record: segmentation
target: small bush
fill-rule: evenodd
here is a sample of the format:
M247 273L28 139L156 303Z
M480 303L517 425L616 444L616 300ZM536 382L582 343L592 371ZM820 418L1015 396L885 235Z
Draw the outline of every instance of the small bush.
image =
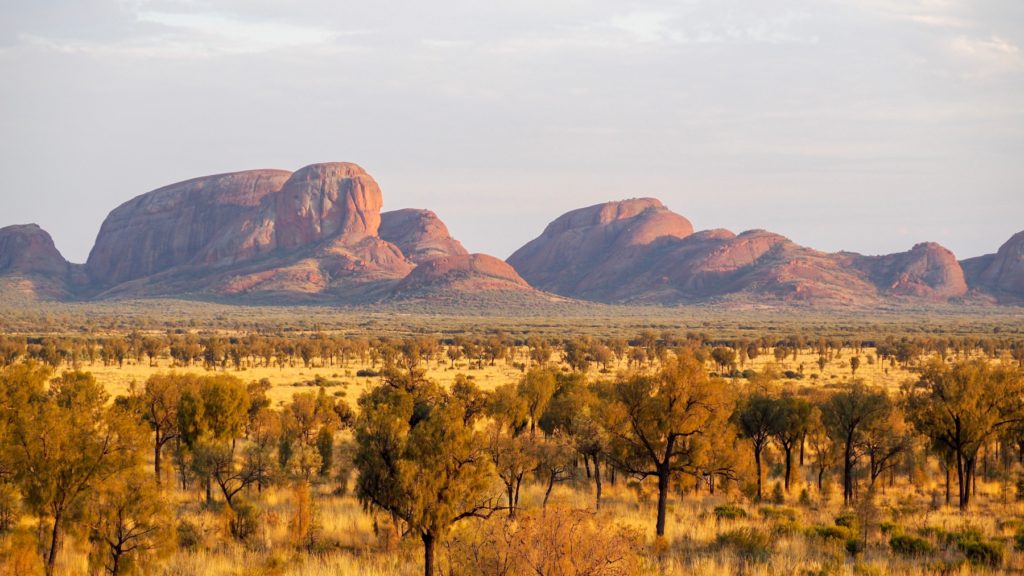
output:
M896 534L900 532L900 528L898 524L894 522L889 521L885 521L880 524L880 530L883 535L887 535Z
M178 523L176 528L177 540L180 547L187 550L195 550L201 547L203 543L203 536L202 531L198 525L186 519Z
M852 512L844 512L835 518L835 525L847 528L852 532L856 533L859 528L859 523L857 515Z
M896 554L907 556L921 556L929 553L933 551L933 546L929 541L923 538L911 535L901 534L895 534L890 539L889 544L892 551Z
M865 546L863 541L858 538L854 537L847 540L845 544L845 548L847 552L852 556L856 556L863 553Z
M1016 550L1024 550L1024 527L1021 527L1016 530L1014 537L1015 545Z
M770 520L775 519L793 521L797 520L797 511L791 508L775 507L762 507L759 511L762 518Z
M730 548L735 551L737 555L744 559L762 562L766 561L770 558L772 551L771 539L767 533L753 528L741 528L718 534L715 541L718 546Z
M377 371L369 369L359 369L356 374L357 377L376 377L381 374Z
M772 503L777 505L785 503L785 496L783 488L781 482L776 482L773 487L772 493L770 499Z
M805 488L801 490L798 501L799 505L806 507L810 506L812 503L809 491Z
M958 547L972 565L995 567L1002 565L1005 554L1005 550L1002 544L994 541L974 540L967 540L959 543Z
M229 517L228 524L230 533L232 537L241 542L249 542L255 537L259 530L259 525L260 515L258 509L253 505L244 501L240 501L234 506L233 510L229 510Z
M732 520L747 518L747 512L741 507L733 505L721 505L714 508L714 513L717 520Z
M814 526L809 529L811 535L827 540L847 540L853 537L853 532L848 528L841 526L819 526Z

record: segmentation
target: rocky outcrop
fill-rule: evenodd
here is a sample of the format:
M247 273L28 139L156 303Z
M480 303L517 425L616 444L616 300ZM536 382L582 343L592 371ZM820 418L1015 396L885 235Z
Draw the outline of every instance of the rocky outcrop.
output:
M525 245L508 258L508 262L529 282L535 286L560 294L588 293L587 278L597 276L590 283L601 283L610 270L620 270L629 265L628 259L635 257L638 250L665 239L682 239L693 233L693 227L687 219L670 211L658 200L651 198L641 198L596 205L568 212L550 223L540 236Z
M950 251L934 243L922 243L905 253L874 257L850 253L828 254L798 245L783 236L763 230L752 230L736 235L726 230L712 230L693 233L688 220L670 212L657 200L643 199L595 206L567 213L553 221L540 236L519 250L508 260L533 286L571 297L607 302L669 304L732 298L766 301L854 305L875 303L885 299L944 301L963 297L968 293L963 271ZM581 254L575 262L573 254Z
M402 209L381 214L379 233L381 238L397 246L412 261L418 263L440 256L459 256L469 254L459 242L451 237L447 228L434 212L428 210L410 209Z
M79 266L68 263L56 248L50 235L36 224L26 224L0 228L0 294L15 296L30 300L45 299L61 299L69 297L74 286L84 284L84 277Z
M917 244L908 252L875 257L854 257L853 264L862 271L866 272L871 280L882 292L899 296L906 296L938 301L942 301L965 296L969 292L963 269L952 252L938 244L928 242Z
M109 287L192 263L200 255L211 250L211 244L226 230L236 230L251 227L260 210L263 200L280 189L292 173L278 170L253 170L198 178L163 187L130 200L114 210L104 221L86 264L87 273L95 285Z
M0 229L0 274L21 273L57 277L66 276L69 272L69 264L56 248L50 235L35 224L8 226Z
M996 253L966 260L961 263L966 273L968 284L973 288L993 294L1002 301L1016 303L1024 300L1024 231L1017 233L1001 246Z

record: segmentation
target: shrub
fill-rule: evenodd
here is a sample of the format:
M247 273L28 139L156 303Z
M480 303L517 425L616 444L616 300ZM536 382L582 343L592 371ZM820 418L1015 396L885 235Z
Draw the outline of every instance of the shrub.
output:
M900 532L900 528L898 524L894 522L888 521L884 521L879 525L880 530L883 535L887 535L896 534Z
M791 508L775 507L762 507L759 511L760 515L766 519L776 519L794 521L797 519L797 511Z
M1024 550L1024 525L1016 530L1014 537L1015 545L1016 550Z
M808 490L805 488L801 490L798 501L798 503L802 506L808 507L812 504L810 494Z
M845 544L845 548L848 553L852 556L856 556L864 552L865 547L864 542L858 538L854 537L847 540Z
M245 501L239 501L235 505L229 512L229 517L228 521L229 531L232 537L241 542L250 542L258 534L260 515L258 509L253 505Z
M895 534L890 539L889 543L890 547L894 553L906 556L921 556L932 552L933 548L932 544L927 540L923 538L911 535L901 534Z
M745 559L760 562L766 561L770 558L772 551L771 539L767 533L753 528L741 528L718 534L716 538L716 544L721 547L727 547L733 549L738 556Z
M859 527L858 519L856 514L852 512L844 512L835 518L835 525L847 528L852 532L857 532Z
M770 499L773 504L783 504L785 501L785 497L782 485L778 482L776 482L773 487L772 493Z
M717 520L733 520L745 518L747 517L747 512L741 507L733 505L721 505L714 508L714 513Z
M191 521L184 519L177 524L176 531L178 543L181 548L189 550L195 550L201 547L203 543L203 533L199 526Z
M377 371L369 369L359 369L356 374L357 377L376 377L381 374Z
M960 549L971 564L975 565L995 567L1002 565L1005 554L1004 546L1001 543L993 541L966 541L959 545Z
M853 532L848 528L841 526L823 526L820 525L809 528L810 534L826 540L847 540L853 537Z

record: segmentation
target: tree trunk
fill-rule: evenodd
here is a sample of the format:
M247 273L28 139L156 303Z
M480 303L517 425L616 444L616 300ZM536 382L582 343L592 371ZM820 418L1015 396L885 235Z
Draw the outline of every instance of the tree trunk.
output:
M785 466L784 487L787 494L789 493L791 484L792 459L792 446L787 446L785 449Z
M53 576L55 567L56 557L59 545L60 537L60 531L61 513L54 514L50 547L47 556L45 571L47 576Z
M161 466L161 462L162 444L159 440L155 442L154 449L154 471L157 484L159 485L162 483Z
M596 455L594 458L594 475L596 487L596 493L595 510L599 510L600 508L602 492L602 483L599 459Z
M667 506L667 500L669 489L669 481L670 471L667 465L660 468L658 474L658 498L657 511L656 534L659 537L663 537L665 533L665 529Z
M423 533L421 537L424 547L424 576L433 576L434 572L434 539L432 534Z
M945 465L945 503L947 507L951 504L951 468L950 463L947 457Z
M754 452L756 476L757 476L757 502L761 502L763 497L762 486L762 476L761 453L759 449L755 448Z
M544 497L543 499L542 508L546 508L547 504L555 482L555 473L551 472L549 475Z
M853 470L852 438L847 438L844 451L844 505L848 505L853 496L852 476Z

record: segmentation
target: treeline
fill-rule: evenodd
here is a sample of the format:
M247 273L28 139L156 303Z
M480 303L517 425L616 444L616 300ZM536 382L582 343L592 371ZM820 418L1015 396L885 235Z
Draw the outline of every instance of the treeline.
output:
M810 352L829 362L847 350L859 357L866 348L873 349L876 359L908 366L929 355L966 357L974 353L993 358L1007 356L1024 365L1024 338L1009 336L974 337L890 336L874 340L828 338L799 335L778 338L724 340L693 332L683 335L647 331L634 338L598 338L583 336L568 338L513 338L503 334L441 338L426 336L406 339L347 337L320 333L277 335L251 334L232 336L190 333L132 333L102 337L55 336L35 337L0 335L0 366L10 365L24 358L55 367L79 368L99 362L106 366L148 362L153 365L163 358L178 368L241 369L256 367L306 367L347 366L352 360L374 365L391 364L412 345L425 362L466 360L478 367L502 359L525 368L532 362L547 362L554 353L574 370L583 370L595 364L607 369L612 361L625 361L637 366L656 362L670 351L683 345L710 353L720 370L742 368L747 360L770 354L779 362Z
M623 350L652 349L657 362L643 362L616 376L562 368L541 353L518 381L485 391L465 376L446 389L424 377L431 345L453 350L433 340L374 343L381 362L380 383L363 394L355 407L323 390L298 394L280 409L269 405L266 382L245 383L231 374L158 373L127 395L111 400L89 373L71 370L54 377L50 368L31 359L14 362L0 372L0 530L11 531L24 512L39 518L38 545L50 575L63 539L72 532L88 543L93 569L115 575L158 560L173 542L192 540L195 527L176 519L168 495L176 490L199 494L210 509L222 508L231 537L245 543L259 532L263 491L282 484L297 492L293 540L314 549L317 528L311 485L321 485L340 495L351 489L369 513L387 516L398 534L423 542L425 574L433 574L436 548L457 524L471 518L515 517L524 510L518 499L525 482L543 486L545 507L554 485L572 481L592 488L594 509L600 509L603 485L624 482L655 495L654 533L664 537L669 500L694 491L723 492L757 501L765 500L766 458L783 460L774 492L785 493L800 486L801 473L817 481L801 488L801 499L826 490L826 480L834 475L840 480L847 505L897 483L900 475L911 485L935 468L945 473L946 503L969 507L979 476L1008 475L1012 464L1024 460L1024 377L1015 362L932 356L897 394L856 382L830 388L784 386L770 369L741 380L717 377L733 348L704 346L699 339L646 342L642 336ZM592 354L584 338L563 342L563 360ZM527 348L542 350L551 343L533 342Z

